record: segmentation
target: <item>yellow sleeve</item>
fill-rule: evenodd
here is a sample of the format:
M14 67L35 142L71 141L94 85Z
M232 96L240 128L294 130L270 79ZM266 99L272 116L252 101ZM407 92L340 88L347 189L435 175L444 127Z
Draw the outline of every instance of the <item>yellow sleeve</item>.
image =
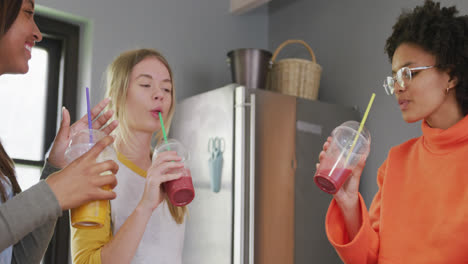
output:
M103 227L95 229L80 229L71 227L71 249L72 259L74 264L101 264L101 250L103 246L109 242L112 238L111 222L111 218L110 213L111 213L110 206L107 207L106 219Z

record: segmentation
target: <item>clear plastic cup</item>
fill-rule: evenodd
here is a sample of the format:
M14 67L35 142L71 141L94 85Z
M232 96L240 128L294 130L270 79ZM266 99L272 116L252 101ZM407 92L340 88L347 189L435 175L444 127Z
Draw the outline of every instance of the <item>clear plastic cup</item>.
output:
M163 142L157 145L154 151L153 158L153 163L156 158L158 154L167 151L176 151L178 156L179 156L183 159L180 162L184 163L184 167L180 169L176 170L170 171L170 173L174 173L181 171L183 174L181 178L163 183L163 187L168 196L171 203L176 206L183 206L188 204L194 199L195 195L190 169L188 165L189 157L189 153L183 145L178 141L174 139L170 139L166 142Z
M369 132L364 126L353 148L353 143L359 130L360 123L353 121L347 121L334 129L331 134L332 140L327 150L323 159L320 164L314 177L314 181L319 188L325 192L332 194L336 193L347 179L360 160L367 158L370 150L371 137Z
M92 201L71 210L71 223L74 228L99 228L104 225L109 206L109 200L99 200L97 201ZM98 130L88 129L84 129L72 135L69 145L65 152L65 158L68 164L70 163L90 150L98 141L106 136L106 134ZM97 159L97 162L102 162L108 160L117 160L115 150L111 147L107 146L100 154ZM101 174L102 175L110 174L112 172L108 171ZM110 186L104 186L103 189L110 190ZM91 131L92 138L90 138L90 133Z

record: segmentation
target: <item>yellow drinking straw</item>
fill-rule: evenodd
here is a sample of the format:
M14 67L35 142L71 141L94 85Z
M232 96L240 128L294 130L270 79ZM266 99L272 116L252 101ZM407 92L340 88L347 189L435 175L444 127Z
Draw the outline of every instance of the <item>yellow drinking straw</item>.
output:
M354 148L358 138L363 128L369 112L372 105L375 97L375 93L372 93L372 95L362 120L359 127L358 131L355 137L346 160L345 163L346 165L348 162L348 160Z

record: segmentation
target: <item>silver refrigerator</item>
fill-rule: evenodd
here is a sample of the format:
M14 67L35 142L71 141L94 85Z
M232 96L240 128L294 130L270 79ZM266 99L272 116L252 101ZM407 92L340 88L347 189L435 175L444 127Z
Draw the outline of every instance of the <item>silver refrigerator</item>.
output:
M170 131L170 137L177 139L187 146L191 154L190 165L196 195L189 207L184 246L183 264L213 264L342 263L326 237L324 225L326 212L332 197L318 189L312 180L323 143L334 128L346 120L360 120L359 113L354 108L303 99L259 89L251 89L233 84L190 97L178 103Z

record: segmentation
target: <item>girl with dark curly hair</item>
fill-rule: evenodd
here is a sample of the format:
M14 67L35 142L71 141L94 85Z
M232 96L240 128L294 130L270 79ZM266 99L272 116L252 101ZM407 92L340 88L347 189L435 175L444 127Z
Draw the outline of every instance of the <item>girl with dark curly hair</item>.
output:
M422 120L422 136L408 141L391 149L386 160L379 169L377 179L379 189L368 212L358 189L360 176L365 165L363 161L347 182L334 196L326 217L326 230L329 240L345 263L466 263L468 259L468 241L464 236L468 231L468 163L465 159L468 155L468 44L468 16L458 16L456 7L441 7L439 3L427 1L423 5L401 14L386 44L385 50L392 64L392 76L385 78L384 87L387 93L396 97L404 120L409 123ZM324 151L329 147L329 139L324 145ZM322 150L319 160L325 155Z

